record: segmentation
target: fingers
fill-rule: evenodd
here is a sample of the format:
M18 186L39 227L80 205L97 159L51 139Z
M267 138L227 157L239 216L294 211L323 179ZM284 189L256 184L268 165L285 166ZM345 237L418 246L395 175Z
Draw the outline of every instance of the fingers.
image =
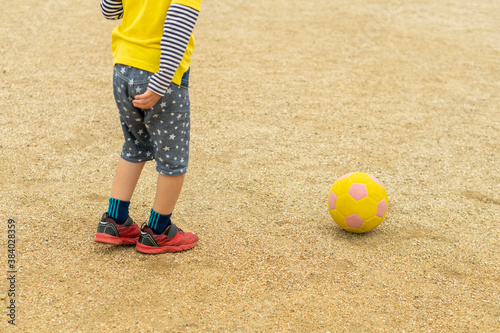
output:
M132 102L133 104L136 108L147 109L151 108L154 104L144 96L143 95L139 95L135 97L135 98Z
M152 107L152 104L150 107L149 103L143 102L145 101L139 101L135 100L131 103L133 103L134 107L142 109L148 109Z
M148 109L152 108L161 97L161 96L155 93L148 89L147 88L146 92L140 95L136 95L134 100L132 102L135 107L143 109Z
M140 95L136 95L134 98L134 102L136 100L143 100L147 98L147 97L146 93L144 93Z

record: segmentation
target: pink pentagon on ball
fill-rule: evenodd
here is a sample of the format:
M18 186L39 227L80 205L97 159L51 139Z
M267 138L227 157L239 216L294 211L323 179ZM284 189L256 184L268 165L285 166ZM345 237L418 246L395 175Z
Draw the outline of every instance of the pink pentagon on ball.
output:
M357 201L363 198L364 198L368 195L366 186L365 184L357 183L353 183L348 191L349 195Z
M363 225L364 221L362 218L355 214L345 217L345 220L348 227L355 228L359 228Z
M329 209L332 210L336 209L336 205L337 197L333 191L332 191L329 196Z
M371 179L377 183L381 186L384 187L383 183L375 177L371 175L369 175Z
M376 214L379 218L383 218L387 211L388 207L387 203L385 199L383 199L383 200L377 203L377 210Z

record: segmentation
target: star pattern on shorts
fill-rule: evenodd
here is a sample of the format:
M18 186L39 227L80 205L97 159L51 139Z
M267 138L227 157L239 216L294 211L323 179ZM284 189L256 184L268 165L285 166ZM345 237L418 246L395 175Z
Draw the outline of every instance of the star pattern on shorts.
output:
M147 85L142 83L147 76L147 71L135 71L130 67L123 66L114 73L119 77L113 80L121 80L124 84L115 83L114 87L121 121L126 137L122 152L122 156L133 161L146 161L154 159L164 174L179 174L187 172L187 163L189 159L189 114L187 93L174 85L168 87L165 94L154 107L148 110L141 110L133 107L134 94L140 94L144 92Z

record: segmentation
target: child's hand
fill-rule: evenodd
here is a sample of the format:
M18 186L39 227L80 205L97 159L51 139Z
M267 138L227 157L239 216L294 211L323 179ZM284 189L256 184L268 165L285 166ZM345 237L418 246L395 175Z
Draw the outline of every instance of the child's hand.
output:
M149 109L155 105L157 101L162 97L149 89L147 89L146 92L140 95L136 95L134 100L132 102L135 107L143 109Z

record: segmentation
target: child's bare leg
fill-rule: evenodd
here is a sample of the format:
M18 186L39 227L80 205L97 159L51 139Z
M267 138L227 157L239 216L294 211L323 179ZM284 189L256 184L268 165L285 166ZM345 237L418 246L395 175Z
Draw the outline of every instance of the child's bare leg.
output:
M185 177L185 174L177 176L172 176L160 174L159 173L157 183L157 189L155 198L153 206L153 210L159 214L168 215L172 213L181 191Z
M141 234L136 245L136 250L140 252L153 254L169 252L174 252L186 250L193 248L198 243L198 236L191 232L185 232L170 221L171 216L176 203L181 191L185 175L174 176L170 176L159 174L157 184L157 191L153 207L147 226L142 228Z
M132 163L121 158L118 162L110 197L109 202L108 211L102 217L98 225L95 241L98 242L117 245L128 244L136 244L140 235L140 229L136 223L129 217L129 210L130 200L145 163L146 162Z
M143 168L146 162L133 163L120 158L118 163L112 188L111 193L111 198L112 198L124 201L130 201L134 191Z

